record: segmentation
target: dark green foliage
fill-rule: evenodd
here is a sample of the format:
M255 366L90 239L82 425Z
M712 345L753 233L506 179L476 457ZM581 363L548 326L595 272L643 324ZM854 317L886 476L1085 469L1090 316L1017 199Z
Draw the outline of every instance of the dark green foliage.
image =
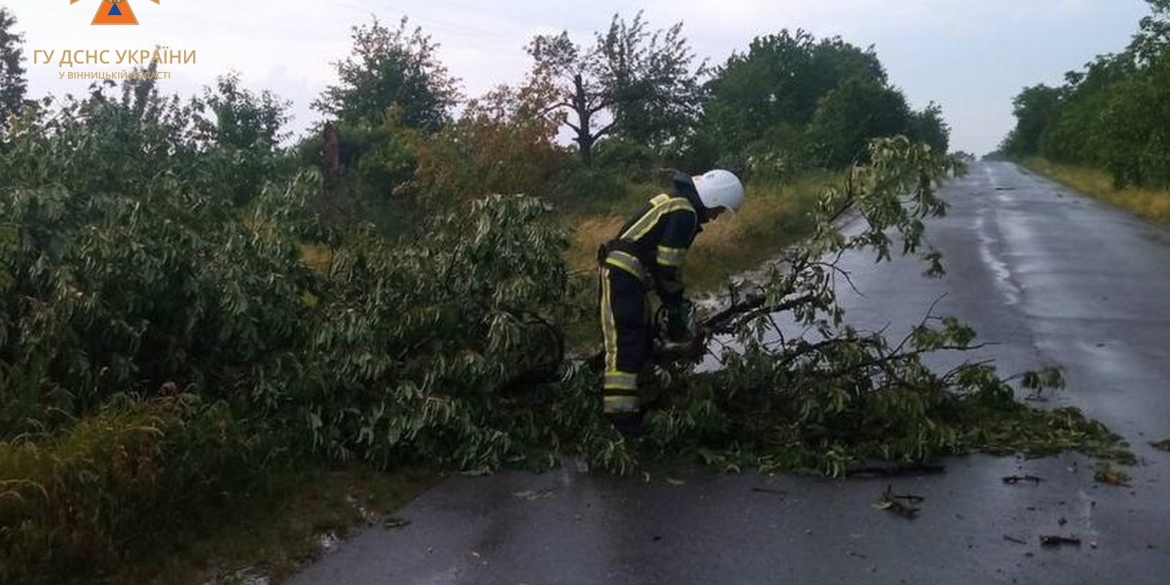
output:
M1055 88L1040 85L1024 89L1013 101L1018 124L1001 144L1000 150L1006 155L1017 158L1039 155L1058 162L1098 167L1111 172L1116 187L1131 185L1170 186L1170 84L1170 10L1162 0L1149 0L1153 13L1141 21L1138 32L1128 47L1120 53L1099 56L1082 71L1067 72L1065 85Z
M164 383L195 384L229 392L243 371L280 350L288 338L271 336L268 328L303 311L299 281L308 273L290 242L273 243L269 218L261 212L240 212L237 202L257 194L240 192L241 184L263 185L264 176L237 181L238 169L253 170L269 147L253 145L245 157L199 132L195 110L157 97L148 85L127 85L120 103L97 91L85 102L69 102L38 131L23 134L5 158L6 186L0 205L7 220L0 256L5 273L0 300L0 351L5 375L3 420L7 437L45 421L21 420L28 406L39 403L46 411L81 415L99 405L109 394L130 390L153 392Z
M949 151L949 144L950 128L943 118L941 107L932 102L921 112L913 112L910 124L909 136L914 140L926 143L931 146L934 151L940 153L945 153Z
M810 123L808 131L811 141L814 145L814 156L828 168L844 168L864 155L869 139L881 136L910 135L911 114L901 93L896 90L857 78L849 78L828 92L822 99Z
M315 326L305 357L308 367L293 378L257 388L259 401L275 404L290 400L303 414L315 448L343 460L357 454L385 466L403 459L450 463L463 467L495 467L522 450L511 432L532 433L501 409L500 395L531 383L520 375L550 364L554 371L563 358L560 333L571 314L565 296L572 293L561 255L567 236L547 220L550 208L535 199L519 196L493 196L476 200L463 209L431 218L423 232L431 235L411 247L389 248L374 241L350 245L335 256L316 308Z
M1027 88L1013 99L1014 114L1017 118L1017 125L1000 150L1009 155L1027 156L1039 152L1040 136L1051 123L1056 113L1060 98L1059 90L1042 84Z
M534 63L527 83L542 95L543 109L573 131L582 163L592 167L594 146L606 137L613 136L642 144L659 153L678 147L691 132L700 114L698 78L704 66L693 72L690 65L694 57L687 41L681 34L681 23L650 33L640 11L630 24L615 15L607 32L596 34L594 45L580 46L571 40L566 31L556 35L536 35L525 48Z
M233 74L218 78L216 90L205 88L203 96L193 104L197 112L206 112L212 115L212 120L196 117L201 123L197 125L198 139L205 142L218 159L217 164L224 173L234 175L237 183L231 200L238 206L247 205L270 177L290 176L292 169L281 151L281 142L289 136L281 131L289 119L286 111L292 103L282 101L270 91L265 90L258 95L240 85L239 75Z
M715 165L737 171L751 179L787 179L810 168L842 169L866 154L866 143L875 138L902 135L929 143L941 153L946 153L949 131L935 103L922 112L912 112L900 90L889 85L887 75L872 47L864 51L835 37L818 40L804 30L776 34L755 38L745 54L735 54L715 70L705 89L704 117L696 135L689 139L689 155L703 167Z
M614 16L610 28L604 35L598 33L596 42L598 78L612 96L615 121L614 136L658 150L675 141L692 129L700 114L697 75L690 70L694 56L686 40L681 35L682 23L677 23L664 31L648 32L640 11L630 24Z
M15 30L16 21L7 7L0 6L0 139L8 123L8 118L20 113L24 106L27 85L26 72L23 64L22 35Z
M407 32L407 18L403 17L396 30L391 30L374 18L370 25L353 27L353 55L336 63L341 85L330 86L314 104L315 108L346 123L375 127L381 124L388 110L397 105L403 112L402 121L406 126L430 132L435 132L450 120L450 111L459 97L455 79L451 78L446 69L435 57L436 45L417 27L411 34Z
M798 30L794 34L785 29L781 33L754 38L746 54L735 54L716 70L714 77L708 84L710 95L707 114L718 133L733 144L743 144L755 139L772 127L781 124L804 126L810 122L821 98L844 81L855 78L882 86L887 82L885 70L872 49L864 51L837 38L817 40L806 31Z

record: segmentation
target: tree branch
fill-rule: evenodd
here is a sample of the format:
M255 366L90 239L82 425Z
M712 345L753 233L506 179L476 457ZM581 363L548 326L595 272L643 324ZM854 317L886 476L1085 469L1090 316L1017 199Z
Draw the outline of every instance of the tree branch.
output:
M614 126L616 121L610 123L596 131L593 136L595 139L610 133Z

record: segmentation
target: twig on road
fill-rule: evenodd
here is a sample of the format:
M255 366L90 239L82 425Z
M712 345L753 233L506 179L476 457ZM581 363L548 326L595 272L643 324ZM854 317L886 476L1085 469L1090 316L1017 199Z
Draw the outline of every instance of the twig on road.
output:
M1002 478L1003 483L1010 485L1028 481L1032 482L1038 485L1041 481L1046 481L1042 478L1028 474L1021 476L1015 475Z

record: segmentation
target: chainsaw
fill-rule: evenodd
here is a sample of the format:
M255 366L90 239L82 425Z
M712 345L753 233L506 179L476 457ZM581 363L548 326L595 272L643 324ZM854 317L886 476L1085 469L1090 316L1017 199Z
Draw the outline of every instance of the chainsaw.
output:
M659 306L654 315L652 331L652 337L651 360L662 366L679 363L687 363L694 364L699 362L704 354L706 337L699 329L696 314L695 306L690 300L684 300L682 309L686 316L689 334L687 339L680 342L672 342L668 333L668 309L664 306Z

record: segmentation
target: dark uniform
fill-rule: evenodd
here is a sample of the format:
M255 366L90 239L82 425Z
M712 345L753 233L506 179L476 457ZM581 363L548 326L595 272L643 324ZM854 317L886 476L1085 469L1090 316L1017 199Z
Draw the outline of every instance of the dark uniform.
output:
M668 309L678 309L685 299L681 270L686 253L705 220L706 212L690 177L680 172L674 176L674 195L662 194L653 198L622 227L617 238L603 245L599 251L600 308L605 350L605 363L603 389L604 410L607 414L634 413L638 411L637 377L649 356L652 347L651 320L647 295L653 289Z

